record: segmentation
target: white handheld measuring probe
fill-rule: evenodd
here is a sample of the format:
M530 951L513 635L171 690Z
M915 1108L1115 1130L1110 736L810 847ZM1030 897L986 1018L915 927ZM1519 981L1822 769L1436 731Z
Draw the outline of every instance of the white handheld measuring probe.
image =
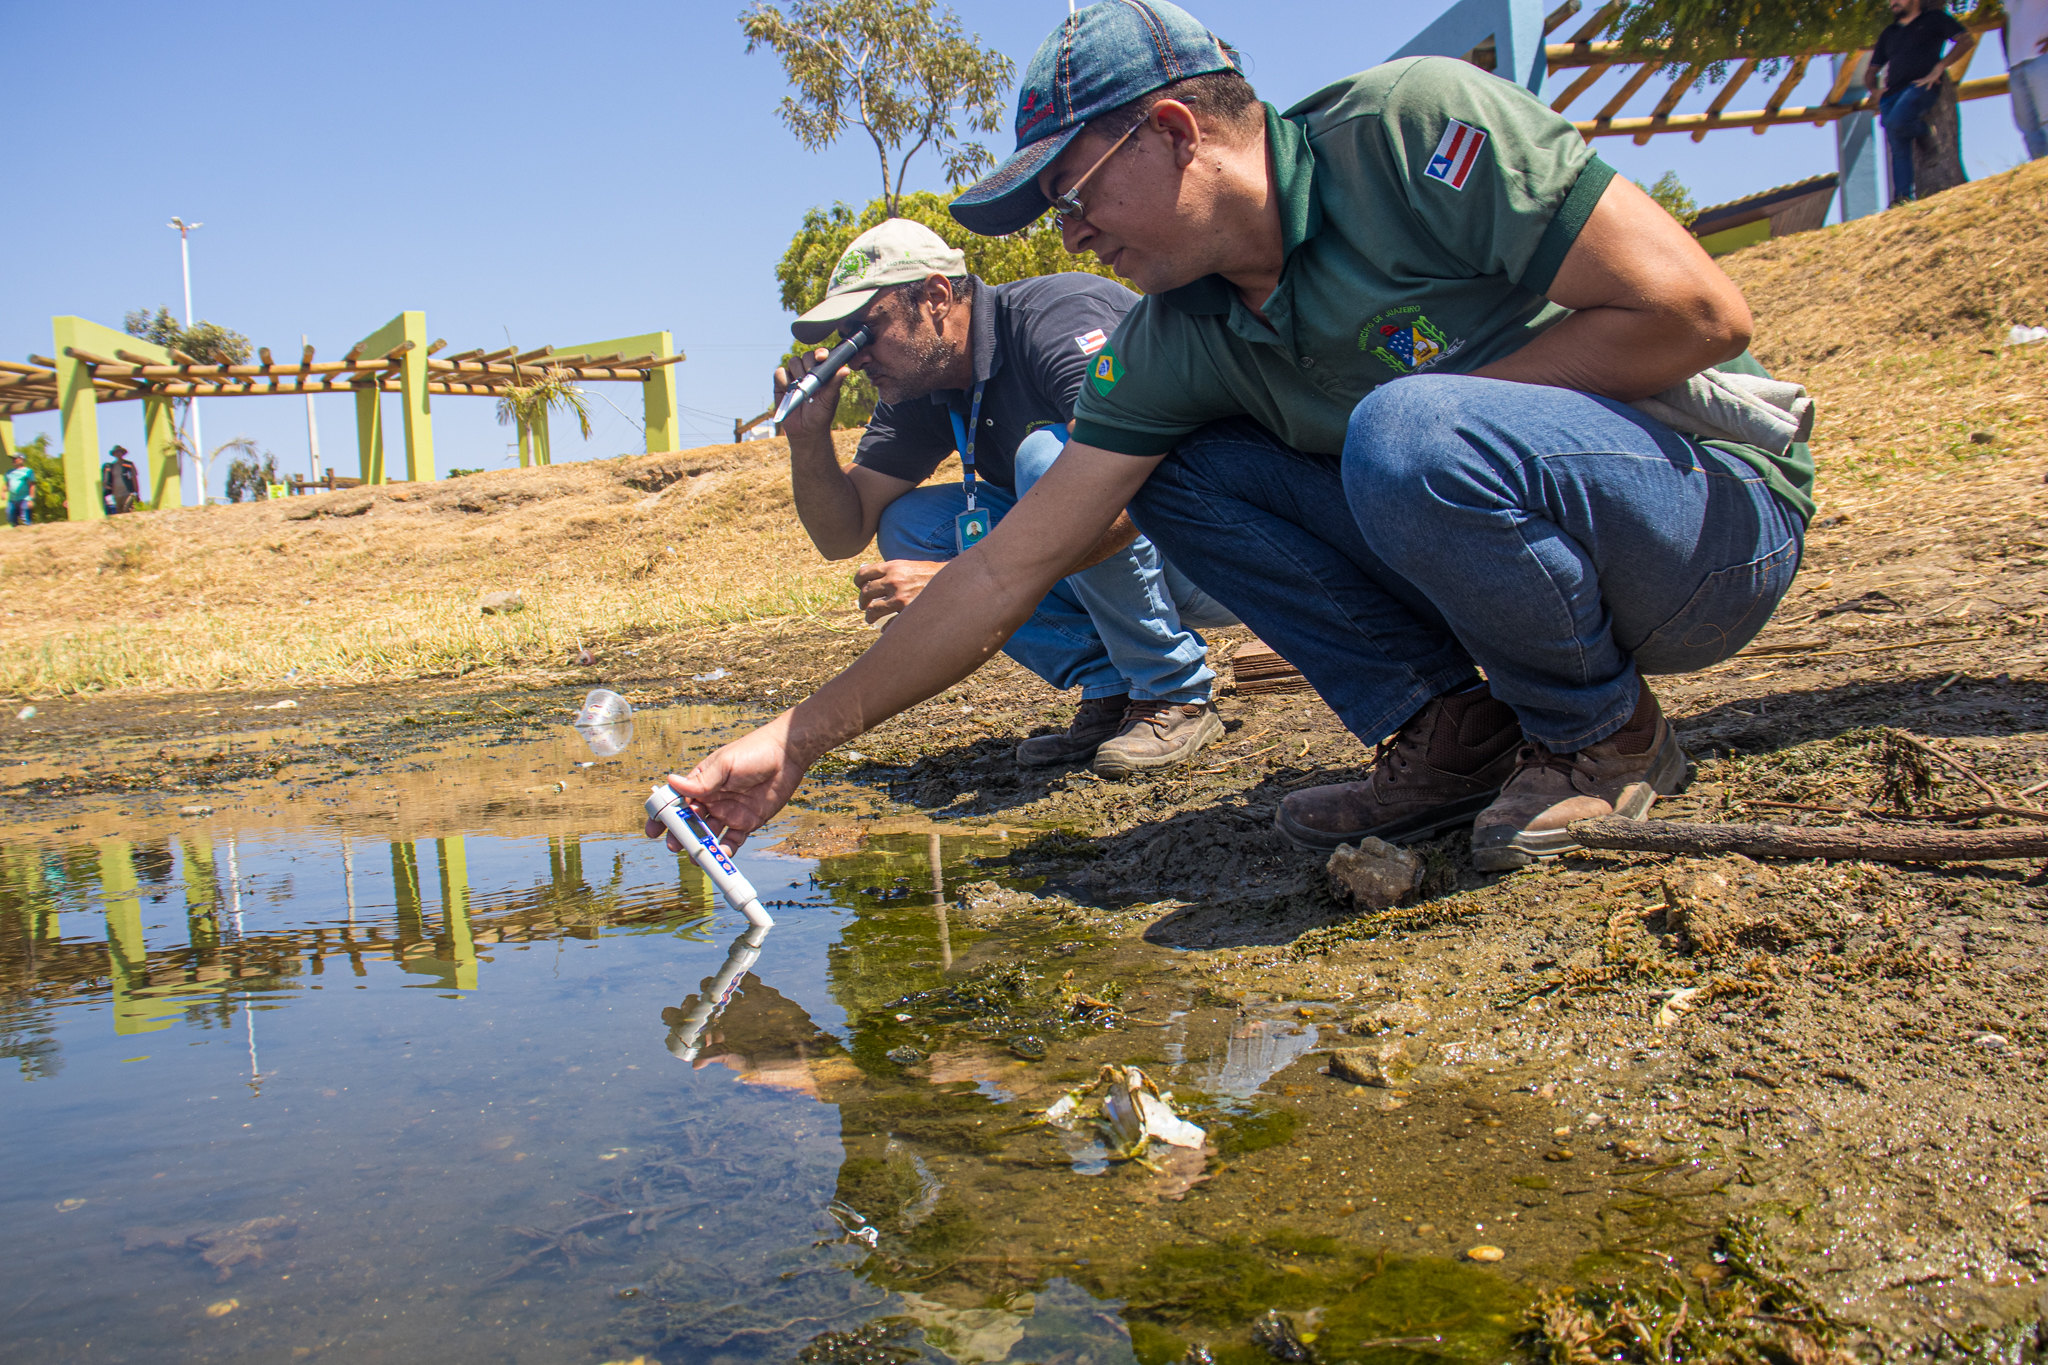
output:
M703 819L666 783L654 787L645 805L647 815L662 824L681 846L684 852L703 870L731 906L745 916L749 923L766 929L775 922L765 910L755 889L735 865Z

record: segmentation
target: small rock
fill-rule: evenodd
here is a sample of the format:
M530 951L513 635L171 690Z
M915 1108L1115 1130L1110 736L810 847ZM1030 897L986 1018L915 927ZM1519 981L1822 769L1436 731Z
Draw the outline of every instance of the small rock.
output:
M1398 1040L1373 1048L1338 1049L1330 1054L1327 1074L1355 1084L1383 1088L1393 1088L1405 1082L1413 1074L1414 1064L1407 1056L1404 1043Z
M1969 439L1971 444L1978 445L1989 445L1994 443L1995 437L1993 433L1984 431L1971 432Z
M1430 1014L1426 1008L1414 1002L1400 1001L1380 1005L1353 1019L1346 1026L1348 1032L1365 1037L1394 1032L1416 1033L1429 1022Z
M1987 1032L1976 1036L1971 1039L1973 1045L1982 1048L1996 1050L2005 1048L2008 1043L2006 1037L2000 1034Z
M1504 1259L1506 1253L1500 1248L1486 1243L1468 1249L1464 1254L1468 1260L1487 1263L1498 1262Z
M1561 1146L1550 1151L1543 1153L1543 1159L1552 1162L1566 1162L1574 1159L1575 1154L1571 1149Z
M482 595L479 602L480 610L483 615L511 614L523 611L526 605L521 593L514 591L493 591Z
M1349 899L1362 910L1384 910L1399 903L1419 889L1425 871L1422 857L1407 849L1397 847L1370 836L1356 845L1340 845L1332 854L1326 866L1333 894Z
M914 1046L905 1045L889 1050L885 1055L888 1060L900 1066L911 1066L926 1060L928 1054L923 1050Z
M212 806L203 804L181 807L178 812L179 816L192 817L197 817L211 814L213 810Z
M239 1301L233 1298L229 1298L209 1304L204 1311L208 1318L219 1318L224 1317L236 1311L240 1306Z

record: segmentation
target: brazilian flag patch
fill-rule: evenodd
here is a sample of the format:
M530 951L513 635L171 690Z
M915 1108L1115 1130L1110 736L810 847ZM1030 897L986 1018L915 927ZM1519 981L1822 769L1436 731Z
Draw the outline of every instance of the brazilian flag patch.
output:
M1090 383L1098 395L1107 396L1126 371L1120 359L1112 350L1105 348L1093 360L1090 372Z

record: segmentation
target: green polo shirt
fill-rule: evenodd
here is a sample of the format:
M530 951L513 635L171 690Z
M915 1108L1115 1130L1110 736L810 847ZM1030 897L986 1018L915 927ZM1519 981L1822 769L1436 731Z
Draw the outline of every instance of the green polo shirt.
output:
M1203 424L1249 416L1297 450L1341 453L1351 412L1379 384L1418 372L1467 373L1507 356L1569 313L1542 297L1615 172L1593 153L1571 124L1525 91L1460 60L1422 57L1388 63L1330 86L1283 113L1266 109L1286 257L1279 284L1259 315L1244 305L1232 284L1214 275L1140 301L1097 357L1076 410L1074 440L1137 457L1164 454ZM1735 443L1710 442L1761 470L1775 492L1810 517L1813 463L1803 444L1781 457Z

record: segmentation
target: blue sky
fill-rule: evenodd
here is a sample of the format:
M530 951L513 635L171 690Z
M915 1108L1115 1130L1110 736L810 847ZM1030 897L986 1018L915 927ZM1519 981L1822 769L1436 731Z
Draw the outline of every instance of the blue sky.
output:
M0 0L0 31L7 32L11 211L0 217L0 358L49 352L51 315L72 312L115 327L130 308L182 305L175 215L206 224L192 239L195 311L285 355L304 333L330 359L403 309L420 309L451 348L558 345L667 328L690 359L677 370L688 444L730 439L731 420L766 406L769 371L789 338L771 272L806 207L874 197L878 175L872 152L851 138L821 155L798 149L776 115L784 81L772 54L745 55L734 0L568 7L509 0L479 8L358 1L350 6L69 4ZM1211 0L1190 7L1246 53L1260 93L1280 105L1386 57L1445 7L1440 1ZM1834 168L1832 131L1802 127L1651 140L1601 139L1599 150L1625 173L1646 181L1672 169L1708 204ZM298 399L231 399L205 404L206 444L247 434L275 451L286 472L307 468L304 408ZM440 465L495 468L517 463L486 399L441 398L433 411ZM1022 65L1066 10L1064 0L955 0L965 25ZM1976 176L2008 168L2023 158L2004 98L1965 105L1965 159ZM632 418L598 400L595 438L586 446L556 423L557 460L640 449L637 393L630 385L596 385ZM355 472L354 421L348 398L317 399L324 463ZM139 404L103 408L102 439L141 449ZM936 158L912 162L911 186L940 189ZM2004 69L1995 39L1973 64L1972 77ZM50 417L17 420L21 440L55 428ZM111 87L73 81L79 70L115 73ZM1751 86L1736 106L1756 107L1769 86Z

